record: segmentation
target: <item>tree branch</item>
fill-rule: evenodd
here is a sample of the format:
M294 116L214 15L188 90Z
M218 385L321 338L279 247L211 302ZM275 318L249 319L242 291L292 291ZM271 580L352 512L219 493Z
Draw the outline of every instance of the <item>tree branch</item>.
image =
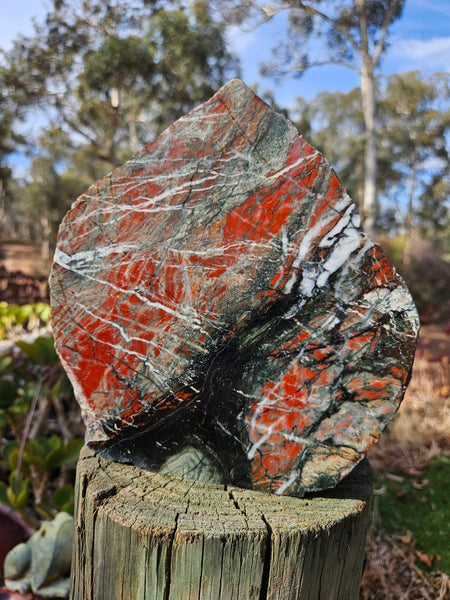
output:
M286 8L292 8L296 7L302 9L307 13L316 16L329 23L338 31L342 34L345 38L356 50L360 51L360 47L355 39L349 32L346 28L341 26L339 22L321 11L311 6L307 5L301 0L298 0L294 3L286 3Z
M283 11L298 8L309 14L316 16L329 23L346 38L346 39L356 50L360 51L360 47L354 37L349 34L348 30L340 25L339 22L321 11L311 6L307 5L301 0L299 0L292 2L285 2L278 8L268 5L264 5L259 8L260 11L264 13L266 21L270 20L277 14Z
M366 0L354 0L354 3L358 10L359 14L359 22L361 38L361 44L360 51L362 55L363 61L364 63L370 62L371 70L373 70L373 62L369 50L368 27L368 22L366 10Z
M340 60L333 60L329 59L331 60L314 61L303 66L299 64L299 65L291 67L292 68L285 72L302 72L312 67L318 67L328 65L332 65L343 66L350 69L355 72L359 74L360 70L352 64L352 63Z
M100 150L100 146L96 137L89 135L89 133L83 130L83 128L76 123L76 121L67 115L61 110L61 117L64 123L70 127L74 131L80 135L88 141L95 148Z
M372 59L374 69L378 64L384 47L388 29L396 7L396 1L391 1L385 15L382 28L381 29L380 37L375 47L374 52Z

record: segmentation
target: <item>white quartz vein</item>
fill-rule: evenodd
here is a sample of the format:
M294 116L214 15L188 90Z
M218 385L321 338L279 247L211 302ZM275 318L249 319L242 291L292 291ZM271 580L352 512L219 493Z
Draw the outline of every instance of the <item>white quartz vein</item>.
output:
M322 216L313 226L307 227L299 245L297 255L294 260L292 266L292 274L284 289L285 293L290 293L296 281L300 265L304 262L311 250L314 242L323 230L335 217L337 212L341 212L353 203L347 194L344 194L335 205L332 210L326 211ZM308 296L311 295L311 284L305 280L304 295Z
M150 308L166 312L176 318L189 323L190 327L208 335L208 332L202 328L202 323L199 314L192 314L192 306L187 314L184 314L180 311L175 310L167 306L160 302L149 300L138 288L128 289L115 285L111 282L101 278L93 276L75 265L71 264L70 256L61 251L57 250L55 254L54 261L58 265L83 277L88 280L93 281L107 288L109 288L126 296L133 294L144 304Z
M92 263L102 258L115 254L125 253L135 249L137 245L133 244L114 244L104 247L97 247L92 250L87 250L79 251L71 255L69 255L60 249L56 247L54 258L55 263L69 270L76 268L80 269L85 265Z
M79 302L74 303L80 310L93 318L118 331L121 337L126 343L135 342L142 342L161 351L166 353L175 358L179 358L176 354L169 349L150 340L136 336L130 335L127 332L122 326L110 319L104 318L89 309L83 304ZM156 373L156 370L151 363L147 355L139 354L138 358L143 361ZM126 348L120 347L120 348L125 354L130 353ZM99 344L103 344L104 342L100 340L96 340ZM94 335L90 334L95 339L96 339Z
M253 429L253 433L262 431L263 433L259 438L257 442L255 442L247 452L247 456L249 460L252 460L254 456L261 446L271 437L274 432L288 441L304 445L306 441L303 437L298 436L291 432L284 430L276 429L276 426L283 422L285 418L282 417L273 423L267 427L258 421ZM287 412L293 412L292 411L285 411Z

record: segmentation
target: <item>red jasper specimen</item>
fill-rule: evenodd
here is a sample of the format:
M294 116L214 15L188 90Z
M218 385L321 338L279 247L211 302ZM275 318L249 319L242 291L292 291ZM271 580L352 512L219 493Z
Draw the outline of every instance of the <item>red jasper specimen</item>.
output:
M223 481L277 493L299 495L335 485L365 455L398 408L410 374L418 327L417 313L406 286L381 251L360 231L357 210L322 155L307 143L288 120L273 111L238 79L222 87L210 100L177 121L133 159L97 183L76 201L60 228L51 280L53 323L57 350L71 379L85 419L88 443L111 458L158 470L167 458L187 447L196 446L216 464Z

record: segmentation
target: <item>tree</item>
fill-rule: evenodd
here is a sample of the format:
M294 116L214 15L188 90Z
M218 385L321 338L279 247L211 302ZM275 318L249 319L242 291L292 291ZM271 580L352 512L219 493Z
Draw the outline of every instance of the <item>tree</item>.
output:
M321 92L310 102L305 107L305 101L300 99L301 106L298 110L300 115L307 113L312 126L309 135L309 139L313 144L327 159L332 164L351 196L358 204L362 203L364 175L364 163L363 159L364 143L364 122L361 110L359 90L355 88L348 93L336 92ZM295 120L296 127L303 133L302 124Z
M3 84L1 71L0 74L0 237L6 237L10 232L10 224L8 224L8 204L10 200L10 185L12 177L12 172L10 167L7 162L7 158L17 147L21 140L20 136L14 131L14 120L9 101L7 96L4 92L5 88Z
M10 53L3 55L3 84L13 93L15 118L26 121L31 114L37 123L34 139L28 138L29 149L34 142L31 156L44 158L54 171L46 193L62 184L62 176L76 177L87 185L126 160L142 146L150 141L166 126L200 102L206 100L228 79L238 73L238 63L227 51L222 28L213 21L206 0L172 0L161 2L154 0L55 0L43 23L36 24L33 36L16 38ZM46 206L41 170L34 169L29 185L34 185L36 190L26 186L19 189L23 194L21 204L31 201L34 193Z
M377 120L378 188L380 200L375 217L377 236L382 239L384 249L405 278L423 319L448 319L450 307L448 297L450 281L450 182L449 139L450 109L449 74L437 74L424 78L415 71L377 78L378 110ZM312 126L308 137L314 145L325 153L354 198L363 184L363 165L359 151L363 142L363 123L358 97L359 90L356 88L348 93L322 93L307 103L301 98L301 112L307 115Z
M80 179L79 175L69 170L62 173L58 173L50 151L46 156L42 155L34 158L31 164L31 177L29 182L24 183L16 189L16 211L22 218L22 234L25 234L27 239L39 239L41 247L41 257L45 263L50 259L51 251L55 244L58 226L65 213L69 208L74 199L84 191L88 185L88 181Z
M409 234L415 229L435 240L440 231L444 230L448 221L448 204L450 179L449 140L450 110L449 74L436 74L428 78L420 76L419 72L408 72L377 78L377 100L379 108L376 124L378 132L377 140L378 170L377 188L382 201L375 214L376 232L393 235L400 233ZM308 135L315 147L321 150L337 171L343 183L355 200L360 196L364 179L364 167L361 150L364 142L364 126L359 97L359 88L346 92L322 92L309 102L300 97L300 108L294 111L302 116L307 115L311 128ZM294 122L302 129L294 117Z
M36 27L35 35L28 38L21 37L16 40L11 51L6 56L5 84L13 90L18 111L42 110L53 128L61 128L79 146L88 145L95 161L103 161L106 167L112 167L122 162L172 121L201 101L206 100L229 76L237 73L237 64L226 49L223 32L210 16L207 1L197 0L192 2L133 0L114 2L107 0L79 0L75 2L53 0L53 9L48 13L45 23Z
M424 234L433 235L443 228L448 217L448 198L444 193L448 192L450 170L449 149L450 108L448 103L450 79L447 74L436 74L426 80L416 71L389 76L387 80L387 85L384 97L380 103L380 127L385 145L388 147L392 165L399 175L401 183L400 191L406 199L406 207L404 223L405 233L405 243L403 261L406 266L409 260L414 229L421 229Z
M387 36L390 25L401 16L405 0L343 0L332 2L325 0L249 0L245 1L221 0L215 4L227 20L240 23L257 18L267 21L282 11L288 11L288 30L284 41L274 49L274 61L265 72L292 73L301 74L308 68L331 63L345 66L359 73L362 110L365 130L364 151L364 191L361 209L366 231L373 234L376 202L377 163L375 74L387 44ZM314 40L321 41L316 47L310 47L307 42Z

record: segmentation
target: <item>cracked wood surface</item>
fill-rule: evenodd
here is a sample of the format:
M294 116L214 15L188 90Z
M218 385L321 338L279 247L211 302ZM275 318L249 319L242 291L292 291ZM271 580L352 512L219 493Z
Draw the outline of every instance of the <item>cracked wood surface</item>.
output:
M362 465L333 491L303 499L272 495L224 485L197 482L173 476L167 476L112 462L85 448L81 454L77 472L75 521L76 535L72 565L71 600L357 600L363 564L365 535L368 521L369 476Z

